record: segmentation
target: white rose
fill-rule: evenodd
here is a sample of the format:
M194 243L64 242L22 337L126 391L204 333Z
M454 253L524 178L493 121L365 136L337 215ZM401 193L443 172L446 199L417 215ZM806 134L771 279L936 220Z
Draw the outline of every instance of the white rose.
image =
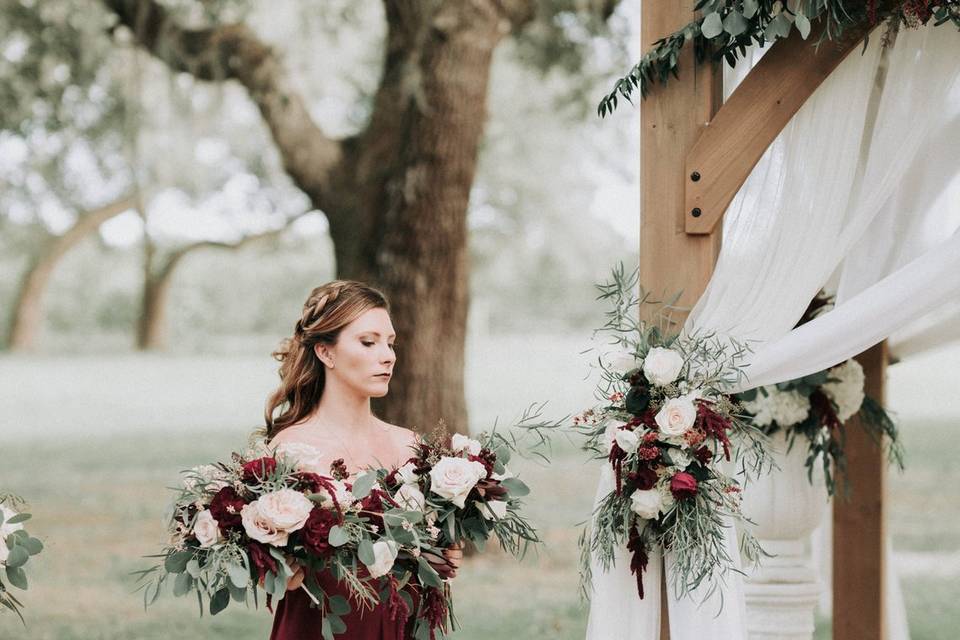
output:
M398 552L395 544L391 541L385 541L381 540L373 544L375 560L372 564L366 566L372 578L378 578L387 574L392 568Z
M639 435L634 431L623 429L618 429L615 434L615 440L620 449L627 453L632 453L636 451L639 445Z
M296 471L315 473L320 475L324 475L328 473L328 469L324 468L322 452L317 448L305 443L295 442L282 442L275 448L275 455L286 458L289 461L294 463Z
M406 509L416 511L424 511L426 505L425 496L415 484L403 484L395 494L394 498L400 505Z
M656 414L655 420L663 436L670 438L683 436L694 424L697 416L697 409L692 399L688 396L682 396L667 401Z
M208 548L221 541L221 535L218 523L214 518L209 510L204 509L198 513L194 525L193 532L200 544L200 548Z
M397 475L403 484L418 484L418 476L415 472L416 468L415 464L409 462L401 466L397 471Z
M636 357L634 353L626 351L620 351L607 354L603 357L604 363L604 367L609 371L624 375L638 368L641 363Z
M281 547L286 545L288 540L288 533L278 529L267 519L262 516L259 510L258 500L241 507L241 521L245 531L249 537L262 543Z
M448 500L460 508L464 507L467 496L479 480L486 476L486 468L479 462L445 456L441 458L429 473L431 480L431 491Z
M865 397L864 392L865 376L862 366L855 360L851 359L833 368L828 371L830 378L837 378L839 382L828 382L823 385L823 390L837 406L837 415L840 422L845 422L860 410Z
M662 495L658 489L654 488L649 490L637 490L631 496L631 510L641 518L646 519L653 519L657 518L663 505Z
M481 443L478 441L470 438L461 434L454 434L452 437L452 442L451 447L454 452L461 452L465 451L473 455L479 455L482 447Z
M474 503L484 518L488 520L499 520L505 518L507 514L508 502L497 500L488 502L475 501Z
M282 546L286 544L288 534L303 527L313 507L313 503L303 494L291 489L280 489L280 490L262 495L259 499L243 507L241 514L244 527L250 537L266 543Z
M654 385L661 386L669 384L675 381L681 372L684 362L683 356L678 352L668 348L654 347L647 354L643 362L643 371L647 379Z

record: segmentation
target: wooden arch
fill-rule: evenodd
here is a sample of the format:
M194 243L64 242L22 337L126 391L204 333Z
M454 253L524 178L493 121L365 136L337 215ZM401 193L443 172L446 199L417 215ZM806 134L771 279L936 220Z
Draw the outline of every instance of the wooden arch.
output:
M818 32L803 41L796 32L775 44L722 106L722 71L717 65L695 65L691 46L682 50L680 76L657 88L641 106L641 190L640 277L642 283L656 283L660 293L683 291L678 304L690 308L704 291L719 253L721 217L750 172L786 124L842 60L856 48L866 34L866 30L848 33L843 42L826 41L814 50ZM852 490L850 501L834 501L833 634L834 640L881 640L885 637L883 595L885 459L881 448L860 428L847 429L847 473ZM684 26L695 17L688 2L642 1L641 50L648 51L656 41ZM884 377L888 359L885 342L858 356L867 374L867 393L882 403L884 399ZM670 638L665 604L661 615L661 640Z

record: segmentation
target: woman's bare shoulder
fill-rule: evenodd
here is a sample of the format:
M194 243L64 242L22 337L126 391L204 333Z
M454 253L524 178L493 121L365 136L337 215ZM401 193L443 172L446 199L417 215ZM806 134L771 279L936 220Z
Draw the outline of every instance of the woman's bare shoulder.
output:
M381 425L395 442L404 446L411 446L417 443L421 440L419 434L411 429L396 425L391 424L381 420Z
M298 424L284 428L271 439L268 444L271 448L275 448L281 444L286 443L309 444L313 445L324 444L324 439L321 433L314 429L309 429L307 425L303 424Z

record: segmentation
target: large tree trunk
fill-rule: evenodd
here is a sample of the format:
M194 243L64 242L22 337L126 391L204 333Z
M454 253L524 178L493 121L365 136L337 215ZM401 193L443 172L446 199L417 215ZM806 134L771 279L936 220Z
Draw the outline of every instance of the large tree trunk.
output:
M155 351L167 349L168 343L167 320L167 310L169 294L174 270L170 262L158 274L154 275L150 273L145 274L141 311L138 326L136 345L138 350L151 350Z
M134 198L125 197L102 208L80 215L74 225L63 235L51 237L31 263L21 282L17 297L12 308L7 343L8 348L12 351L25 351L35 348L43 318L43 295L56 267L64 256L81 241L106 221L124 212L134 206Z
M451 430L464 432L468 427L464 387L464 358L468 304L467 210L486 113L487 91L493 52L504 33L502 14L486 3L446 3L435 14L411 21L408 9L386 8L390 30L383 76L369 129L361 136L356 175L360 197L356 214L345 219L367 221L366 246L350 255L338 250L338 267L344 277L367 277L388 292L400 345L397 370L390 392L378 408L385 420L429 431L442 418ZM330 225L337 248L349 246L349 227Z

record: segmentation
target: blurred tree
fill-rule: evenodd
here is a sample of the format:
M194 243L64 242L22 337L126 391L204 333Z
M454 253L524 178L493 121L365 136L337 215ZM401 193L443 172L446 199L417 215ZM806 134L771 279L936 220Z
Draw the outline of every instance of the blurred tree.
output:
M7 220L35 230L15 299L10 305L5 344L14 351L35 347L41 322L43 294L54 270L63 257L105 222L132 207L124 179L130 177L119 151L123 143L123 131L113 126L122 116L123 102L117 99L116 80L102 62L110 47L100 35L109 23L103 14L78 19L62 4L6 2L0 12L0 126L0 144L5 154L0 169L0 209Z
M486 113L488 83L493 54L500 42L513 33L532 50L545 50L549 54L531 60L545 67L555 64L575 65L580 56L575 46L557 47L603 27L617 0L478 1L383 2L386 27L382 72L361 131L338 138L316 124L307 102L277 52L244 23L220 19L235 14L240 3L217 2L164 4L151 0L103 0L144 47L175 70L212 82L238 80L258 107L292 180L328 218L339 276L370 281L391 295L394 319L403 338L403 351L393 388L381 410L386 420L428 428L441 416L457 429L466 428L463 371L468 298L467 210ZM209 9L207 16L196 12L198 5Z

